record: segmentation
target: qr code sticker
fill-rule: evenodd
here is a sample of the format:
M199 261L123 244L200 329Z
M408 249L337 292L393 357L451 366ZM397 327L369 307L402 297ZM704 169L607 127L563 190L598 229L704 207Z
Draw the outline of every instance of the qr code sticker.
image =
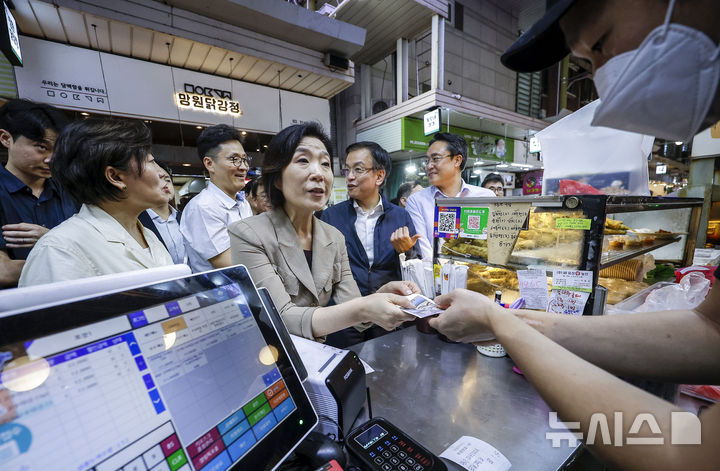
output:
M456 212L439 212L438 217L438 232L445 233L457 233L456 224Z
M474 230L479 230L480 226L480 216L474 216L470 215L467 219L467 229Z

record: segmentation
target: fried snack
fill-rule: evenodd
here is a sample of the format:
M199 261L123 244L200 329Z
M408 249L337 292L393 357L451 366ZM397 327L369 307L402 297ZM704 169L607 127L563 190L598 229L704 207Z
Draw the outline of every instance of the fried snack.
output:
M625 235L627 232L627 230L614 229L610 229L606 227L604 230L604 234L607 235Z
M625 299L650 286L644 282L630 281L614 278L604 278L600 277L598 283L608 289L607 304L616 304Z
M497 268L478 265L472 265L468 274L468 282L470 285L470 279L478 277L496 286L504 289L517 290L519 289L519 285L517 275L513 271L502 268Z
M606 218L605 225L606 229L621 230L628 230L629 228L628 226L624 225L622 221L616 220L610 218Z
M448 255L468 255L486 260L488 256L487 241L485 240L462 238L454 239L447 240L441 249L441 252Z
M533 240L518 240L518 241L514 247L518 250L531 250L537 248L537 241Z

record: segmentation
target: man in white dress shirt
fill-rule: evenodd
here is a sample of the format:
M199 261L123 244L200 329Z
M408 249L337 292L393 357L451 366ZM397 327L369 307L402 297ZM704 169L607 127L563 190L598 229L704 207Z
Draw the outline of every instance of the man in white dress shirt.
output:
M251 207L246 200L243 190L250 160L241 143L241 138L235 129L227 125L215 125L204 130L198 138L197 147L199 156L210 176L210 184L191 200L184 209L180 226L188 257L188 263L194 273L231 266L230 243L227 228L231 223L253 215Z
M432 246L434 222L435 199L439 197L492 197L496 196L491 190L468 184L461 178L461 173L465 166L467 159L467 144L464 138L455 134L445 133L437 133L430 142L426 157L425 164L430 186L413 194L407 201L406 209L411 217L417 232L421 237L417 240L423 260L432 260Z

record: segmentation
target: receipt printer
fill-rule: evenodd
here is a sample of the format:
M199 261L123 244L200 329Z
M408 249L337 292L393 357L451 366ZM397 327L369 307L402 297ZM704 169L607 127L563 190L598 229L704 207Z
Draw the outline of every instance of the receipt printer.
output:
M316 431L326 434L332 434L339 437L338 425L341 429L343 435L349 432L354 422L362 410L366 400L366 381L364 368L359 358L355 352L336 348L300 337L291 335L293 342L306 369L308 375L303 384L319 418L319 422Z

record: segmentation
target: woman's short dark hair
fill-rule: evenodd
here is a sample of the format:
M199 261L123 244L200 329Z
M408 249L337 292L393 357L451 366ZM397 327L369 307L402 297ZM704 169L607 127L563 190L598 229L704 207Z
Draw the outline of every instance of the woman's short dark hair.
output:
M467 157L467 141L461 136L450 133L436 133L428 145L432 145L434 142L441 141L446 143L447 150L454 155L461 155L462 157L461 170L465 168Z
M65 188L78 203L97 204L104 201L119 201L123 199L123 192L108 181L105 175L106 168L110 166L120 170L129 171L134 161L138 176L142 174L147 156L151 151L152 137L151 132L145 124L139 121L100 119L87 119L70 123L57 138L51 165L52 177Z
M493 183L497 182L503 185L504 185L504 180L502 176L500 174L496 173L489 173L483 180L481 186L482 187L484 188L486 184Z
M313 137L319 139L325 146L330 156L331 167L333 159L332 146L330 140L319 123L315 122L308 122L303 124L293 125L285 128L273 137L269 144L263 163L261 172L265 191L273 207L282 207L286 201L282 192L276 187L276 183L281 182L282 172L290 163L297 147L304 137Z
M46 130L50 129L59 134L68 123L69 121L66 115L60 110L47 104L41 103L37 103L24 99L13 99L4 104L0 109L0 128L8 131L15 141L22 136L34 141L41 141L45 139Z
M385 170L386 180L389 176L392 168L392 162L388 152L377 143L369 141L360 141L362 142L357 142L350 145L346 148L346 155L353 151L363 149L367 149L371 154L373 162L373 168L377 170L381 169Z

